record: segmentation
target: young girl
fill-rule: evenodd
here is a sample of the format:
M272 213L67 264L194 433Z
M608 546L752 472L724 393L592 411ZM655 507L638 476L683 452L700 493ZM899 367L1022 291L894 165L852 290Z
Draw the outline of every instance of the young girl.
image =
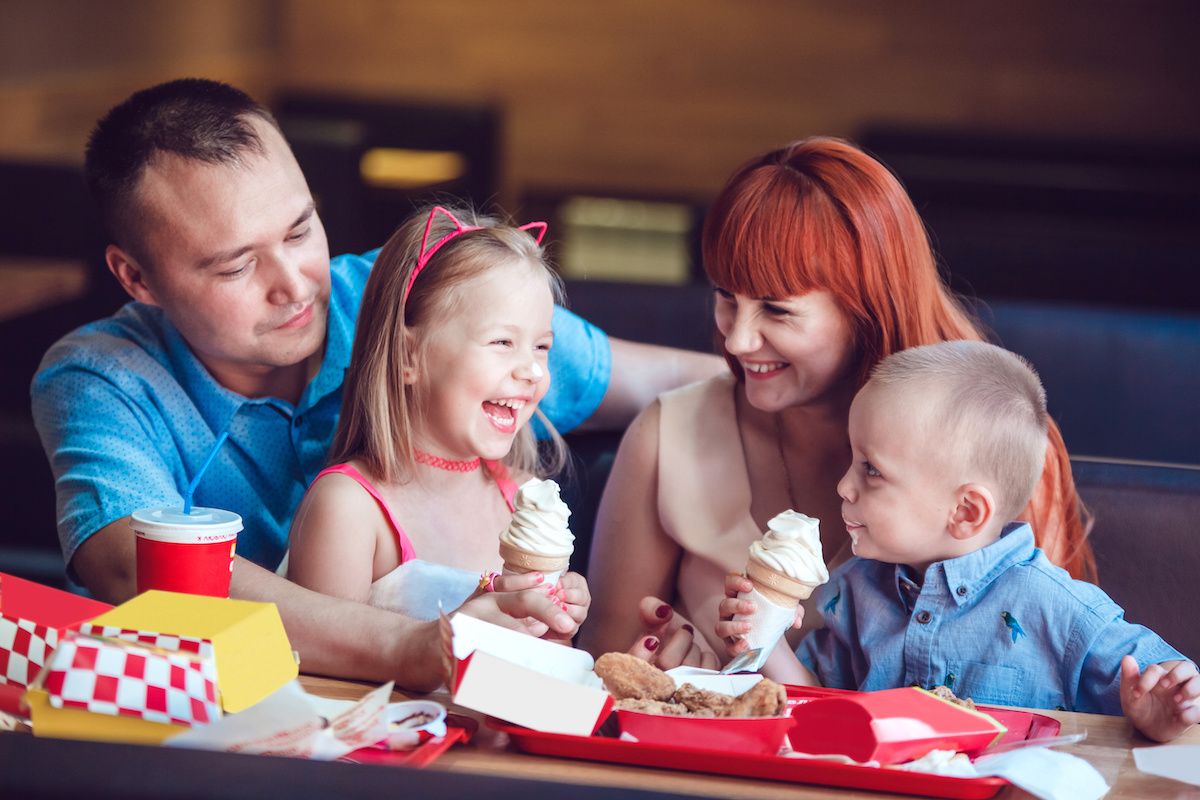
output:
M536 410L549 385L547 358L552 342L551 316L561 285L539 249L546 223L513 227L473 213L439 207L412 217L391 237L379 255L365 289L330 467L316 476L293 521L288 578L313 590L393 610L421 620L436 618L439 607L451 612L478 591L532 590L541 576L499 577L498 533L510 522L516 486L528 478L553 473L563 464L566 448L550 424ZM582 577L569 572L555 588L556 598L577 626L586 615L588 596ZM547 454L539 449L528 424L536 412L551 435Z

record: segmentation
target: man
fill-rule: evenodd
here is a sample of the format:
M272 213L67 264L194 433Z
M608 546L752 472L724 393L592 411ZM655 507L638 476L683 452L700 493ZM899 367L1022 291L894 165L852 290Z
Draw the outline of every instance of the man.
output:
M307 591L273 574L284 554L292 515L308 482L320 471L337 421L343 372L348 364L358 304L374 255L330 258L323 228L303 175L270 114L242 92L217 82L189 79L159 85L133 95L100 120L88 145L85 172L110 238L105 256L109 269L134 300L113 316L71 333L49 350L31 387L35 421L56 477L60 542L71 573L100 598L118 603L135 593L134 542L127 516L137 508L175 503L220 433L231 436L196 492L196 501L241 513L246 526L239 538L231 592L236 597L276 602L307 671L397 681L417 689L432 681L435 626ZM551 360L552 390L541 407L562 431L582 423L622 425L658 392L719 370L716 358L611 340L580 318L558 309ZM574 625L549 602L515 594L479 599L473 612L493 618L534 616L562 633Z

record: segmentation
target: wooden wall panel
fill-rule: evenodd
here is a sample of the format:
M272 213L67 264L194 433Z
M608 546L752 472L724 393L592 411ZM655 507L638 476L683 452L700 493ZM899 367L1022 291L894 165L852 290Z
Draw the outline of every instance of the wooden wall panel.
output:
M613 0L598 5L531 0L503 2L368 0L336 5L317 0L284 0L281 83L291 88L348 91L374 96L498 101L507 111L506 165L509 191L535 186L595 187L660 194L710 195L740 160L791 138L818 133L851 136L872 122L954 126L1024 134L1109 139L1200 140L1200 65L1194 44L1194 3L1160 0L1135 3L1022 0L1007 3L861 0L839 3L762 0L736 3L713 0Z
M0 155L78 161L91 126L107 109L138 89L176 77L202 75L230 81L254 93L269 95L277 81L279 3L275 0L162 0L109 0L100 3L83 0L0 0L0 123Z

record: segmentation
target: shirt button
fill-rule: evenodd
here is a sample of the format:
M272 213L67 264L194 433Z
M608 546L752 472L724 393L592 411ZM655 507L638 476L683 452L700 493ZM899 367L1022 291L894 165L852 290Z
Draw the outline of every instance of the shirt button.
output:
M956 594L961 597L962 596L966 596L968 593L968 588L964 585L959 585L956 590Z
M932 618L932 614L927 610L923 610L918 612L915 618L918 623L922 624L926 624L930 622Z

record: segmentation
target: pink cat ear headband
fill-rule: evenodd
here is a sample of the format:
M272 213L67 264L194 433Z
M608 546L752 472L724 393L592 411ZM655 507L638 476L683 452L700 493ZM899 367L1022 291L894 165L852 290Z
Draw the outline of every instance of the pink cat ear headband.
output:
M425 228L421 244L420 253L405 290L404 301L406 302L416 279L436 252L453 239L465 233L483 229L479 226L468 226L459 221L450 211L440 206L435 206L430 212ZM445 216L455 225L454 229L432 244L428 245L430 231L437 214ZM547 230L547 222L537 221L518 226L520 231L536 231L535 240L540 246Z

